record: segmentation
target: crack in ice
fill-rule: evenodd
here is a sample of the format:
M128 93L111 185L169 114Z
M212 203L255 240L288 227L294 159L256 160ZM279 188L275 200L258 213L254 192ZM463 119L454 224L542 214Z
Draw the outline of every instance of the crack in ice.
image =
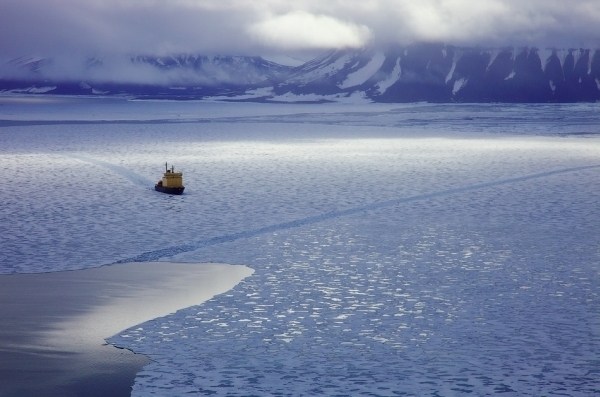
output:
M146 252L136 256L120 260L113 263L142 262L153 261L183 253L197 250L206 247L257 236L265 234L309 225L360 213L410 202L430 199L487 188L528 181L561 174L600 168L600 164L555 170L475 184L428 193L382 201L338 211L333 211L313 216L266 226L261 228L218 236L189 243Z

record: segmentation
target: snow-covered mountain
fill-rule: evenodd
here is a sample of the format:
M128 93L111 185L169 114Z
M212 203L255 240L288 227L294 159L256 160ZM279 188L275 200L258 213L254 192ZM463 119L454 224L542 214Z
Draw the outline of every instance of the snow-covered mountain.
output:
M402 48L389 48L385 51L369 49L354 51L337 51L298 67L286 81L279 84L273 90L275 95L304 95L317 93L323 95L361 95L374 101L393 102L431 101L436 102L460 101L465 102L549 102L592 101L600 99L600 49L594 52L587 49L553 50L540 50L533 48L513 48L495 49L461 48L433 44L425 45L421 44Z
M91 59L87 60L80 78L52 78L48 72L54 66L51 60L35 58L23 58L11 61L10 70L20 69L19 78L3 78L0 82L0 90L7 91L89 94L125 94L146 97L198 98L213 97L230 100L281 101L338 101L359 99L380 102L567 102L600 100L600 50L574 49L503 48L497 49L463 48L439 44L418 44L405 47L393 46L383 49L338 50L329 53L296 67L284 66L259 57L182 55L161 57L137 56L129 58L125 64L115 64L109 60Z
M286 77L292 68L269 61L259 57L237 56L209 56L184 54L171 56L151 56L141 55L124 58L89 58L77 64L62 65L53 59L27 57L11 60L0 67L0 92L41 93L84 95L92 94L113 95L131 95L143 97L199 98L215 95L231 95L243 92L248 88L263 84L275 84Z
M137 56L132 59L132 63L146 66L150 66L167 73L170 72L174 75L172 81L190 84L196 84L201 83L214 86L223 84L244 85L250 85L270 81L275 81L285 76L291 68L266 60L260 57L232 56L214 56L180 55L176 56L153 57L149 56Z

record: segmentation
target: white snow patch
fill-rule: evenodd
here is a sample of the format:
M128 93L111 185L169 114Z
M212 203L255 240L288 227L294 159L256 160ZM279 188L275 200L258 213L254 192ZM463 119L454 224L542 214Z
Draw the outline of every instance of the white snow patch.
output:
M452 66L446 77L445 81L446 85L452 78L457 64L457 58L455 55Z
M326 100L326 96L317 94L300 94L288 93L272 97L274 101L285 102L317 102L321 101Z
M249 90L246 92L249 96L252 95L256 97L260 97L269 96L273 95L273 91L272 87L262 87L264 88L259 88L251 90Z
M325 77L330 76L343 69L345 65L352 61L354 59L349 55L344 55L335 60L335 61L328 65L322 66L317 67L311 71L302 75L302 78L292 80L298 84L303 83L307 83Z
M385 54L378 52L372 58L364 67L354 72L349 74L344 82L338 86L343 89L359 85L365 82L376 73L380 69L383 64L385 60Z
M554 51L551 49L548 48L544 49L538 50L538 55L540 58L543 70L546 70L546 66L550 57L551 57Z
M458 92L464 87L468 80L465 78L461 78L454 82L453 90L452 91L453 95L454 95Z
M400 57L398 58L394 67L390 75L384 80L379 82L376 86L379 94L383 94L390 87L399 80L401 73Z
M310 58L306 59L295 57L284 55L263 55L262 58L268 61L276 63L280 65L291 66L295 67L300 66L311 60Z
M226 100L239 100L252 99L265 98L269 98L273 97L273 91L272 87L263 87L261 88L247 90L245 94L241 95L231 96L214 96L210 98L213 100L219 101Z
M588 75L592 73L592 66L593 54L594 53L590 52L588 57L587 72Z
M105 95L109 93L109 91L103 91L95 89L92 89L92 94L99 95Z
M47 86L43 87L31 87L26 90L25 91L29 93L40 94L46 93L51 91L57 88L56 86Z
M56 89L56 86L48 86L46 87L31 87L23 89L5 90L0 89L0 92L7 94L21 95L24 94L44 94L53 90Z
M572 52L574 59L574 64L577 65L580 60L584 55L586 51L581 49L579 50L572 51ZM591 72L591 65L593 57L591 52L588 56L587 69L587 73L590 74Z
M488 64L486 68L486 71L488 71L491 66L494 62L502 50L496 49L492 51L490 57Z
M557 50L552 50L557 53L556 54L560 61L561 66L564 66L564 62L567 55L568 55L569 51L564 49L559 49Z
M355 92L349 95L341 94L328 95L310 94L301 94L303 95L288 93L272 97L273 102L274 101L291 103L298 102L320 102L327 101L339 103L356 104L363 104L373 102L368 98L366 97L364 92Z
M516 74L514 70L503 80L508 80L514 78L515 74Z

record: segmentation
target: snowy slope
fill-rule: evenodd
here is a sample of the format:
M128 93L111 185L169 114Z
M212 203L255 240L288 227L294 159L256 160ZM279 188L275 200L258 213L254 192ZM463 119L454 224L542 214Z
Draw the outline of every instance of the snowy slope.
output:
M121 94L148 97L197 99L209 97L228 100L285 101L347 101L353 98L377 102L571 102L600 100L600 50L578 49L496 48L463 48L440 44L416 44L405 47L395 46L332 51L299 66L284 66L258 57L185 55L169 56L135 56L118 66L109 60L88 59L84 66L88 78L56 81L45 76L53 61L35 58L14 60L0 68L0 89L6 92L70 94ZM21 76L16 79L9 76Z

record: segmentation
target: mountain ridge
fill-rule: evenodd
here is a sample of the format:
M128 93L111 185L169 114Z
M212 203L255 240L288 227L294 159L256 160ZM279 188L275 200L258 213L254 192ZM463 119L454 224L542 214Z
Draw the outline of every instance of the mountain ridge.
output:
M533 47L515 47L494 48L462 47L440 44L422 43L403 47L370 48L334 50L298 66L285 66L257 56L215 56L184 54L169 56L136 55L131 57L119 67L106 60L91 58L86 61L84 68L84 78L51 77L49 72L53 66L53 60L31 57L12 60L8 63L15 77L0 74L0 92L11 93L86 95L129 95L142 98L203 99L209 98L234 101L291 102L310 102L358 100L376 102L587 102L600 100L600 49L540 49Z

